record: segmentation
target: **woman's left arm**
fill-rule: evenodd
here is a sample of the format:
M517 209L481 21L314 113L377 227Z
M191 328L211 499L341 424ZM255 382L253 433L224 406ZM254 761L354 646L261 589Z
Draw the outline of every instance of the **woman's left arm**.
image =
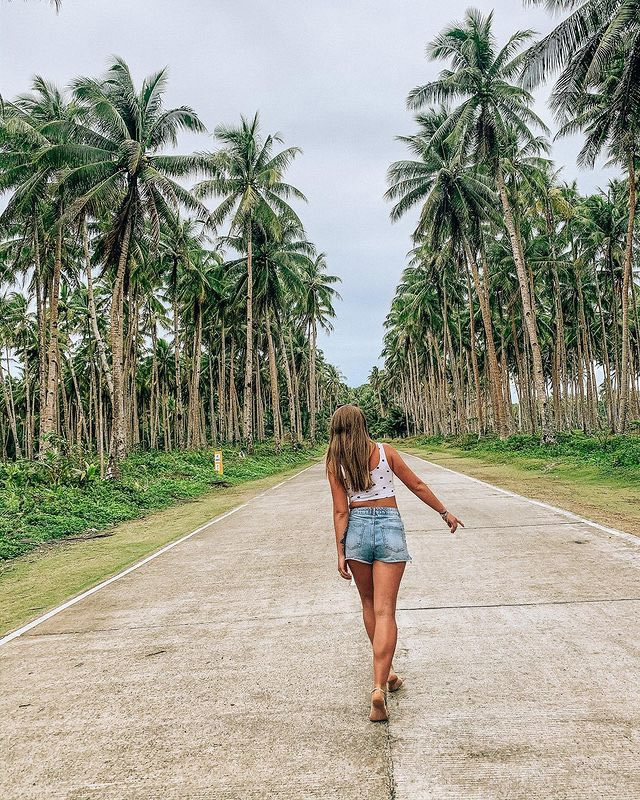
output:
M439 514L454 534L459 525L464 528L464 523L453 514L447 511L444 505L421 478L414 473L404 461L396 449L386 443L384 447L387 458L395 475L420 499Z
M333 506L333 519L335 532L338 561L338 570L340 575L347 580L351 580L351 575L347 566L345 556L345 538L349 520L349 510L347 493L330 471L328 477L332 494Z

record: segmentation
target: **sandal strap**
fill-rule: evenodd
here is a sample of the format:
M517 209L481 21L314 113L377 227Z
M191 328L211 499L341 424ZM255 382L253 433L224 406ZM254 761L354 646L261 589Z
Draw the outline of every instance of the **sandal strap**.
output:
M381 687L375 687L371 690L371 694L372 693L376 691L381 691L385 696L387 693L387 691Z

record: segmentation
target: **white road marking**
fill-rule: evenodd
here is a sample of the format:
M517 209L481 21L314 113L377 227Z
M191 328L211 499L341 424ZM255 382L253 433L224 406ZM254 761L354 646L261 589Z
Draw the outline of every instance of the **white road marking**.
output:
M423 461L429 465L456 475L460 475L474 482L497 491L508 496L523 500L529 503L549 510L564 516L574 521L577 521L590 526L606 533L620 537L639 546L640 544L640 537L617 529L607 527L589 519L582 517L564 509L530 498L502 488L455 470L445 467L414 454L405 452L404 455L411 456Z
M315 466L320 462L314 463L292 475L274 486L258 494L246 502L239 505L219 516L214 518L191 532L168 544L140 561L62 604L14 631L0 638L0 647L6 644L93 594L148 563L209 527L223 520L229 516L246 507L252 502L271 492Z

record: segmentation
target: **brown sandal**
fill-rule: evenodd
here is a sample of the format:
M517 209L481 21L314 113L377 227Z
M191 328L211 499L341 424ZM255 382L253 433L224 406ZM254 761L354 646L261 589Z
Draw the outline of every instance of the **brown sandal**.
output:
M388 720L389 714L386 702L386 691L380 687L375 687L371 692L371 707L369 720L376 722ZM373 696L374 694L379 692L382 696Z
M404 684L404 679L397 675L393 682L388 682L387 687L389 692L395 692L399 690Z

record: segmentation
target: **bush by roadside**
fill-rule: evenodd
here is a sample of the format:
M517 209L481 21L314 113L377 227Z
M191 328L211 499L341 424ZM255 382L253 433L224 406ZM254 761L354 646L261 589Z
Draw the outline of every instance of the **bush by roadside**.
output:
M21 462L0 464L0 560L6 560L27 552L44 542L103 530L112 525L163 509L178 502L193 499L218 488L268 476L306 462L311 458L322 455L323 448L296 448L285 445L278 455L271 444L256 444L253 454L247 455L239 448L223 447L224 475L221 479L213 470L213 449L182 452L145 451L131 454L122 464L122 478L116 482L100 480L96 464L89 462L78 463L55 451L45 462Z
M526 467L527 463L533 468L556 462L572 462L596 466L602 473L627 479L640 478L640 435L586 435L580 432L564 432L558 434L556 443L552 445L543 445L538 437L528 434L516 434L504 440L491 436L479 437L475 435L440 437L419 437L401 440L406 446L410 443L418 447L429 446L444 450L451 449L500 463L518 462Z

